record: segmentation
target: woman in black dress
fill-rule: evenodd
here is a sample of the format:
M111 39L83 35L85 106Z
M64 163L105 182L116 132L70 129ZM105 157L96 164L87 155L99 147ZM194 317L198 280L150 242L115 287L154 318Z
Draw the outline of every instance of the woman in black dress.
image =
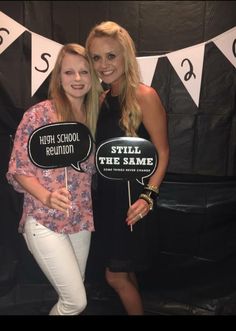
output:
M150 140L156 148L158 155L158 165L156 171L148 178L148 182L143 186L137 182L131 182L131 207L129 203L126 181L112 180L99 176L96 195L96 202L99 207L95 212L95 227L103 246L106 268L106 280L118 294L128 315L143 315L143 307L135 272L145 269L147 260L147 238L145 229L147 224L147 220L153 207L153 203L159 192L159 187L164 177L168 165L169 151L167 132L166 114L158 95L153 88L140 83L139 71L134 43L126 30L114 22L107 21L95 26L91 31L86 42L86 48L95 70L102 81L111 87L104 93L97 125L96 140L97 145L103 141L112 138L124 136L136 136ZM133 231L129 231L132 224Z

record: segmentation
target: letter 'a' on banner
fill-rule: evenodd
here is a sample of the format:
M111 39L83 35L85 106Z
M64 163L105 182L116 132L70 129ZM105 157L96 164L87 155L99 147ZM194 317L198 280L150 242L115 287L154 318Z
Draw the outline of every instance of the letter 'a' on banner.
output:
M32 55L31 74L31 96L33 96L38 89L49 75L53 69L59 52L62 47L62 45L58 43L34 33L31 32L32 36L32 49L31 51Z
M4 13L0 12L0 54L18 38L23 32L27 30L26 28L15 21L6 15Z

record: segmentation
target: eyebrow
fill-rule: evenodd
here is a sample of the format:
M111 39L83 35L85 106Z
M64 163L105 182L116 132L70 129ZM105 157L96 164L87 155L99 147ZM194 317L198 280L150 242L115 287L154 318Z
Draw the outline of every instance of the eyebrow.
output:
M115 53L119 53L119 51L111 50L105 53L106 54ZM95 53L91 52L92 55L99 55L99 53Z

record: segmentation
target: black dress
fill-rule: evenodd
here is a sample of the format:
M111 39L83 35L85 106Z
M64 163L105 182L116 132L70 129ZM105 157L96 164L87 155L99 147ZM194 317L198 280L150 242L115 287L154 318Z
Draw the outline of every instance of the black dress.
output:
M132 233L125 221L129 206L128 191L128 184L126 180L110 180L97 173L97 187L94 193L94 210L95 232L97 239L101 246L99 248L102 252L104 265L114 272L119 272L140 271L146 269L149 260L147 226L148 228L147 216L135 224ZM97 146L103 141L111 138L125 136L124 131L120 128L119 123L121 115L120 107L118 97L113 97L109 91L106 96L101 108L97 124L96 141ZM131 203L135 202L144 187L136 181L130 182L131 199ZM141 123L138 132L139 137L149 139L147 132Z

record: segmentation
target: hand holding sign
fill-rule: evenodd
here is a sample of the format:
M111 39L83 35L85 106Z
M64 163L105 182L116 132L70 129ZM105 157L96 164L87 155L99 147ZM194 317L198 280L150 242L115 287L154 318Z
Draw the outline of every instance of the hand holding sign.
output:
M121 137L107 140L97 148L95 163L98 170L101 175L109 179L117 179L119 180L124 179L128 181L128 190L129 206L131 206L130 180L136 180L142 184L144 184L143 179L152 175L157 167L157 153L153 144L149 141L141 138L133 137ZM131 224L131 232L133 228Z
M33 131L28 140L28 154L33 164L39 167L48 169L65 167L65 185L67 190L67 169L66 167L71 165L74 169L80 172L83 172L79 164L88 158L92 151L92 137L88 128L83 124L75 122L62 122L60 123L48 124ZM69 215L69 210L67 210L67 215Z
M83 172L79 164L88 158L92 151L92 143L93 139L89 130L85 125L75 122L62 122L60 123L55 123L43 126L32 132L28 142L28 153L32 163L41 168L57 168L69 166L71 165L77 171Z

